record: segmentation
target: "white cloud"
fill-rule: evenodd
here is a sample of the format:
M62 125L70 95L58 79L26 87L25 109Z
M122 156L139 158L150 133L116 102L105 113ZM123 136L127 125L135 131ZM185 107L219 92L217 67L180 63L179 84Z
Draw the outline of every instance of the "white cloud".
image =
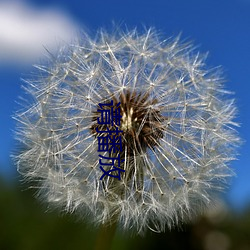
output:
M70 42L76 31L76 25L63 13L55 9L45 10L40 10L33 7L33 8L21 2L8 3L0 3L0 64L8 62L12 62L25 63L37 60L46 53L44 47L45 47L52 51L62 42Z

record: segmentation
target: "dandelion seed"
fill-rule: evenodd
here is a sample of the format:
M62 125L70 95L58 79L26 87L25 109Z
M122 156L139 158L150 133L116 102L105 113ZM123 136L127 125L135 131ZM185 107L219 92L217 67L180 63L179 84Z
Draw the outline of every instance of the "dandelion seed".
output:
M15 116L19 123L18 138L25 148L16 158L18 169L28 180L37 180L38 195L45 201L69 212L78 212L82 215L91 215L93 222L104 224L116 218L121 228L127 229L134 228L140 233L147 228L158 231L163 231L166 225L170 227L187 220L200 213L214 201L215 191L220 191L224 188L228 178L233 174L228 164L234 157L239 138L234 128L237 124L233 121L236 110L234 104L227 92L223 90L222 80L217 70L206 70L203 57L194 51L190 44L183 44L177 39L161 41L158 34L151 29L140 35L136 30L124 33L120 32L111 35L102 30L94 40L86 36L77 44L72 45L65 49L47 66L37 66L42 74L34 81L27 81L26 91L32 96L33 100L26 108ZM119 177L102 176L107 169L101 170L99 166L98 147L100 136L96 131L107 131L105 135L109 135L112 128L108 125L101 125L96 122L100 117L98 113L99 103L109 103L111 100L114 108L120 104L120 124L115 124L116 133L121 135L120 148L122 147ZM117 152L104 154L103 158L111 156L117 158Z

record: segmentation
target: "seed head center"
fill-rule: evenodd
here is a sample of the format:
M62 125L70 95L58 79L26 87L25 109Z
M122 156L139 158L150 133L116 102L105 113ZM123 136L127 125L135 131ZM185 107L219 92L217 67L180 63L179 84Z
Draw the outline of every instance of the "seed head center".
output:
M152 107L158 102L156 98L150 98L148 93L139 93L128 91L125 92L116 97L114 96L110 98L113 102L113 115L117 114L114 111L117 107L117 104L119 104L121 118L119 128L122 132L120 134L122 142L122 148L126 149L127 147L128 152L127 154L131 156L137 152L145 151L147 147L151 149L160 144L160 140L163 136L163 132L165 129L163 124L164 118L158 109ZM104 132L115 130L111 125L101 125L97 123L97 120L100 115L98 112L94 112L93 120L95 123L91 127L91 131L96 137L107 136L109 132ZM96 131L98 131L105 131L102 133Z
M126 112L122 107L122 113L121 124L121 128L123 131L127 131L134 128L136 124L135 124L137 120L137 118L136 116L133 120L133 113L134 111L132 107Z

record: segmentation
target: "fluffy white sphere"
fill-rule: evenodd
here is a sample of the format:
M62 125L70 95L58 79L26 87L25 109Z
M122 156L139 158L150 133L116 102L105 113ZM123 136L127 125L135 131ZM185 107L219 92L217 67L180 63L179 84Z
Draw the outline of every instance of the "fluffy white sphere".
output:
M216 70L207 70L204 65L204 57L195 52L191 44L181 44L178 39L169 39L162 41L154 30L149 29L143 35L134 30L130 32L110 34L101 30L94 40L84 33L80 42L62 49L56 58L53 57L47 66L38 66L40 75L34 79L27 81L26 89L32 98L30 104L17 114L16 118L19 122L18 137L24 149L16 158L19 171L28 179L36 180L38 192L42 199L64 210L86 215L96 223L105 223L117 220L123 229L135 228L139 233L148 227L154 230L163 231L166 225L170 227L191 218L212 203L214 199L214 191L222 190L232 172L227 165L235 156L235 147L240 139L234 129L235 107L227 92L223 90L221 78ZM122 131L122 151L120 155L124 160L120 167L126 171L121 173L121 180L107 176L100 180L103 174L99 164L98 140L99 136L96 132L96 128L103 129L97 122L98 103L109 103L112 99L116 104L120 101L121 113L121 124L118 128ZM106 157L111 155L104 152ZM112 155L117 158L117 153Z

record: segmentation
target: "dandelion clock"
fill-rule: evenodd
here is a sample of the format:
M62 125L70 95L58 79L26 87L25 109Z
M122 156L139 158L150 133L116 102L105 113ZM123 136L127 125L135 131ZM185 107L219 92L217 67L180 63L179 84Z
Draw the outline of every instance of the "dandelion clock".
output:
M204 63L205 58L196 51L190 43L181 43L178 38L164 39L152 28L141 34L136 30L111 33L102 30L93 39L83 32L78 43L65 46L45 64L37 66L38 72L35 78L27 80L24 87L29 97L29 102L14 116L18 123L17 136L23 149L15 158L19 172L24 176L27 181L32 181L40 198L51 207L56 207L62 211L78 214L79 217L87 218L96 224L117 224L121 229L128 230L132 229L139 233L144 232L147 228L159 232L188 220L201 213L214 202L218 191L222 191L225 187L228 179L233 173L228 164L235 156L235 149L239 141L234 120L236 109L230 93L224 90L220 73L215 69L207 69Z

